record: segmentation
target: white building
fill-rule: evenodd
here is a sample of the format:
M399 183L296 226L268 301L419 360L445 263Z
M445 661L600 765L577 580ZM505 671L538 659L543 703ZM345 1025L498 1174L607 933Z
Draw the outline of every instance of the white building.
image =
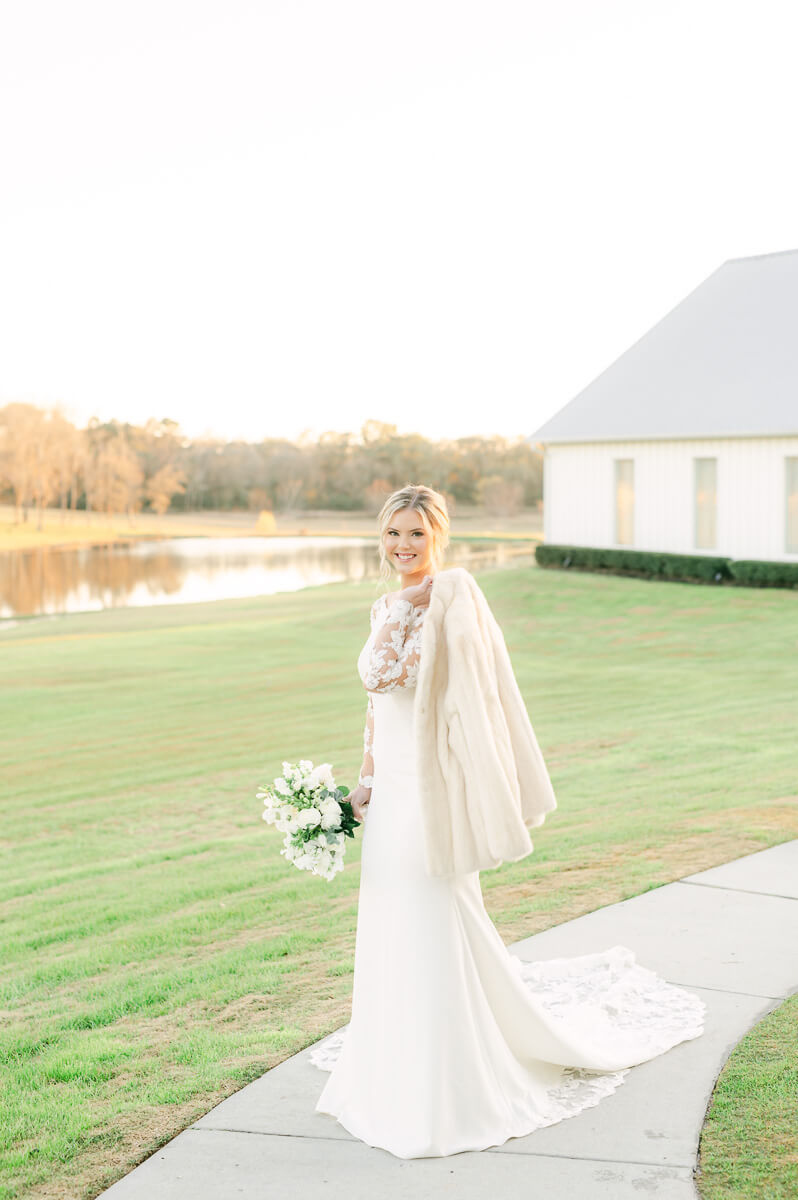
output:
M718 555L738 559L798 561L798 250L727 261L594 381L532 435L544 448L544 537L545 543Z

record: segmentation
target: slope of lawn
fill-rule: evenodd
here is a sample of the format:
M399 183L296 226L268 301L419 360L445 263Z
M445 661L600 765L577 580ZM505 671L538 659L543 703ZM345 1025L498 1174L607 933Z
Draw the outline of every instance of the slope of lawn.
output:
M733 1050L718 1079L709 1106L699 1145L699 1170L696 1180L702 1200L794 1200L798 1195L798 993L790 997L749 1031Z
M355 669L376 585L368 582L336 584L263 598L26 620L0 633L0 903L2 907L0 1197L93 1197L224 1097L349 1019L358 886L359 840L347 843L348 867L331 882L290 869L278 853L282 835L262 822L256 787L279 773L282 759L331 761L341 782L353 784L361 757L365 696ZM795 755L798 598L794 592L662 583L526 567L476 574L505 633L517 677L553 778L559 807L534 834L535 854L481 876L488 909L506 942L731 858L798 836Z

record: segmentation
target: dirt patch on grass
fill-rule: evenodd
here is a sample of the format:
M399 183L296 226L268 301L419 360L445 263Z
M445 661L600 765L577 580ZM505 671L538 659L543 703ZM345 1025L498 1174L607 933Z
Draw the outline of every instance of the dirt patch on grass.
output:
M90 1200L133 1169L207 1112L206 1101L183 1103L166 1107L142 1106L138 1111L120 1114L115 1117L110 1130L101 1125L96 1128L97 1145L85 1147L73 1172L65 1168L55 1177L34 1185L25 1191L25 1200Z
M623 745L634 740L637 736L636 731L629 731L624 734L602 738L602 737L578 741L573 740L558 744L546 744L546 757L559 756L566 761L571 761L575 758L582 756L591 757L608 749Z
M716 610L711 607L704 606L700 607L690 607L676 608L678 607L669 608L668 612L672 617L683 616L689 616L716 615Z
M123 1066L94 1102L99 1124L91 1132L98 1141L82 1148L78 1159L57 1169L57 1175L25 1191L26 1200L88 1200L130 1171L222 1101L284 1060L347 1022L351 1014L351 975L330 976L329 967L354 953L354 936L331 953L328 946L302 956L295 964L295 979L277 996L256 993L242 996L220 1007L197 1000L170 1013L147 1017L138 1015L122 1018L112 1026L114 1033L142 1047L154 1076L181 1081L194 1070L193 1065L169 1062L169 1048L193 1025L210 1023L235 1040L236 1030L250 1038L254 1026L269 1030L286 1028L286 1046L226 1057L225 1068L243 1074L244 1078L228 1078L217 1088L185 1102L159 1106L138 1102L134 1091L129 1092L131 1110L113 1116L108 1124L102 1123L102 1114L110 1109L108 1091L118 1096L124 1087L141 1079L141 1073Z
M581 863L551 863L551 878L539 877L520 884L494 886L486 895L486 904L504 940L513 942L640 893L623 880L628 865L628 847L621 846L614 853ZM786 797L773 804L754 810L756 830L752 831L752 811L748 809L733 810L725 814L727 825L722 831L689 833L690 827L706 825L706 817L682 821L684 832L676 834L672 841L634 851L635 862L651 863L651 870L646 873L646 885L666 884L798 836L798 797ZM557 911L536 909L533 905L554 894L558 897Z
M57 1176L26 1190L26 1200L87 1200L134 1168L205 1113L253 1079L345 1023L351 1018L351 973L331 974L330 967L354 958L354 925L334 943L319 943L298 955L275 993L259 992L241 996L220 1006L197 1000L162 1016L130 1015L112 1024L114 1033L141 1045L154 1072L165 1078L185 1079L193 1066L169 1061L169 1049L193 1024L212 1024L229 1036L239 1030L249 1049L225 1061L225 1067L244 1075L243 1079L226 1079L219 1087L185 1102L156 1107L137 1102L134 1090L130 1092L131 1111L113 1117L108 1128L98 1119L109 1110L108 1094L96 1096L97 1144L84 1147L75 1163L61 1167ZM665 884L798 835L798 796L788 796L754 809L748 807L725 812L723 830L707 830L708 816L684 819L668 842L634 851L634 863L649 865L640 888L629 882L629 846L622 846L586 862L541 862L533 879L485 889L486 904L506 944L621 900L657 883ZM261 1051L252 1053L252 1031L258 1028L272 1032L285 1030L285 1043L277 1049L265 1042ZM125 1065L107 1086L115 1094L142 1075ZM261 938L263 931L244 930L218 947ZM353 895L336 897L335 906L353 906ZM556 899L556 904L538 909L532 905Z

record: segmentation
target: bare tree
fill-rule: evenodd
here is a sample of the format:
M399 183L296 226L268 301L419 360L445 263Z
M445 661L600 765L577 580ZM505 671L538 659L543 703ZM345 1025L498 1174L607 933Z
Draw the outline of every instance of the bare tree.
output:
M396 436L397 432L397 426L376 420L370 419L363 423L361 427L360 435L363 442L368 445L381 442L387 441Z
M55 496L59 501L63 520L68 506L74 510L76 506L79 488L79 480L85 454L85 439L81 432L57 409L51 414L52 434L52 460L55 479Z
M506 479L500 475L491 475L480 480L477 489L479 502L489 514L496 516L506 516L515 514L520 510L523 499L523 484Z
M143 473L135 453L121 432L115 432L95 444L87 484L87 508L89 501L94 509L110 515L115 512L125 512L131 520L135 512L140 508Z
M282 480L276 485L275 489L277 497L279 511L285 514L293 510L297 504L303 485L301 479L296 478Z
M144 489L144 494L151 507L157 514L162 515L168 510L173 496L186 491L186 476L184 471L173 463L167 463L158 470L147 482Z
M28 508L33 501L35 489L36 465L35 446L43 426L43 412L31 404L12 403L0 410L0 429L2 436L0 443L0 476L13 493L17 521L27 521Z
M36 435L32 440L29 451L32 470L31 475L31 494L37 509L37 527L40 531L43 527L44 510L56 496L58 483L55 462L57 452L58 430L50 412L40 412L36 430Z
M372 481L365 490L363 496L363 505L370 512L375 514L379 512L392 490L392 485L387 479L379 478Z
M508 514L539 503L542 489L542 454L526 437L475 436L433 442L415 433L399 434L396 425L376 420L365 421L358 434L327 431L315 439L307 429L296 440L267 439L255 444L208 437L192 442L182 436L174 420L151 419L141 426L94 418L79 432L61 412L46 413L29 404L13 403L0 410L0 490L12 495L19 519L26 519L29 505L36 503L41 523L46 505L59 501L62 511L85 502L86 512L126 511L131 519L144 500L158 514L171 507L285 511L312 507L341 510L379 507L383 497L409 481L423 481L444 494L451 512L456 504L483 504L493 513Z

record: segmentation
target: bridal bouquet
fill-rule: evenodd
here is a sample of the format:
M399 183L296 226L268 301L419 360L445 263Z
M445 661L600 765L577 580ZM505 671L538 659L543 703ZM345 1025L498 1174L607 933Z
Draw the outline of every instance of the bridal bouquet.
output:
M307 870L331 880L336 872L343 869L346 837L354 837L354 828L360 824L354 817L351 803L344 798L350 793L347 787L336 787L330 764L325 762L315 768L311 760L300 760L298 764L282 763L283 775L276 778L272 787L261 787L256 796L264 801L263 819L285 833L281 854L298 868Z

